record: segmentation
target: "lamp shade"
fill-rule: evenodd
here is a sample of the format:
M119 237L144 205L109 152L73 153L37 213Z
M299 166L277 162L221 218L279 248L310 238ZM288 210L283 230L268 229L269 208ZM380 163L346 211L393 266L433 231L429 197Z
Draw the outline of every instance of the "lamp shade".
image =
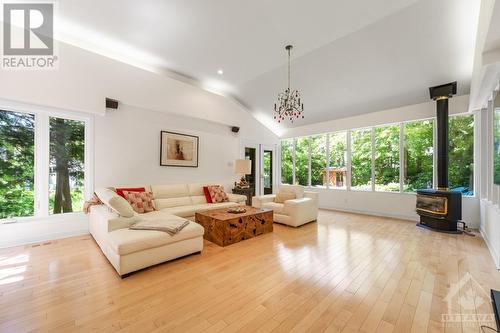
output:
M237 159L235 162L235 173L238 174L251 174L251 160L243 159Z

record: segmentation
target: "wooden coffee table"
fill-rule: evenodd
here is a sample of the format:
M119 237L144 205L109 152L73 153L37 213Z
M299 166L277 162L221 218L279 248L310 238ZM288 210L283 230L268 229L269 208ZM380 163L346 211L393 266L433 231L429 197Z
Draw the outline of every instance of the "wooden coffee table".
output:
M200 212L195 214L195 218L196 222L204 227L205 231L204 238L209 241L221 246L225 246L239 242L266 233L273 232L273 211L268 209L261 209L248 206L240 206L246 209L246 213L235 214L227 212L229 208L205 211Z

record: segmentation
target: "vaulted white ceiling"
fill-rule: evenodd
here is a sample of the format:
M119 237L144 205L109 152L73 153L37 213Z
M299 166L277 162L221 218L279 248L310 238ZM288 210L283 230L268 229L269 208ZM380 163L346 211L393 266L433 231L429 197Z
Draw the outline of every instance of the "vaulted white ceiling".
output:
M302 92L307 117L292 125L287 123L279 126L296 126L428 101L428 87L454 80L459 82L459 95L469 92L480 0L312 0L306 1L270 0L160 0L140 1L84 0L86 1L59 1L58 25L56 29L61 39L148 68L176 73L208 89L233 96L243 104L262 122L272 128L278 129L272 120L272 107L277 94L286 86L286 54L283 47L289 43L293 44L292 85ZM223 69L224 75L216 74L219 69Z

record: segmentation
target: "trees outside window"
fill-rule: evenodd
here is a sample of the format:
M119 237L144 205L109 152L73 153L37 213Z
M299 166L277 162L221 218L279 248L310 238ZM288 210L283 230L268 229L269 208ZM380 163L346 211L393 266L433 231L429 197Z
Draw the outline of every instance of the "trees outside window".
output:
M434 122L431 120L424 120L409 123L405 123L403 128L404 134L404 161L403 178L404 182L403 186L405 192L414 192L418 189L433 188L433 156L434 152L433 145L433 130Z
M293 184L293 143L294 139L286 139L281 141L281 182L284 184Z
M295 151L296 155L295 165L295 183L304 186L309 186L309 137L303 137L301 138L297 138L296 143L296 149Z
M458 115L450 117L449 126L449 185L451 190L461 192L467 196L473 196L474 160L474 115Z
M359 130L353 130L351 133L351 188L354 190L371 191L372 189L371 183L372 167L372 150L371 129L361 129Z
M35 118L34 114L20 113L0 110L0 219L15 217L34 216L34 158L35 136Z
M326 186L326 135L318 135L310 137L311 153L311 186Z
M350 172L351 190L372 191L372 181L375 181L374 190L379 191L399 192L402 188L403 192L414 192L418 189L433 188L434 142L433 143L435 120L429 119L370 128L305 137L295 138L295 180L293 180L293 139L283 140L281 144L282 150L282 182L299 184L305 186L326 186L328 172L329 188L346 188L347 179L348 143L348 135L350 135ZM449 178L450 188L467 196L473 196L474 164L474 115L451 115L449 125ZM329 160L328 171L326 167L327 151ZM325 148L328 141L328 149Z
M400 128L399 124L375 128L375 168L374 172L375 180L375 188L377 191L398 192L400 191L399 169L400 165L399 156L399 144Z
M85 123L81 121L50 117L49 120L50 145L49 184L49 213L54 214L81 211L83 206L84 196L84 155Z
M347 132L338 132L334 133L329 133L329 143L330 165L330 175L329 180L331 188L339 188L344 189L346 188L347 176Z

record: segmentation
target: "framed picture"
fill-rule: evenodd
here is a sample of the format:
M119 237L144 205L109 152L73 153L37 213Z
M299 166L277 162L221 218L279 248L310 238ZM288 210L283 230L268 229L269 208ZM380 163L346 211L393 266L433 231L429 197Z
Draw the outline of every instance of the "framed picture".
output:
M500 91L496 96L494 103L494 107L493 114L494 118L493 129L493 160L494 164L493 166L494 170L493 171L494 183L500 186Z
M161 131L160 160L160 165L163 166L192 167L198 167L198 158L199 138L195 136L172 132Z

